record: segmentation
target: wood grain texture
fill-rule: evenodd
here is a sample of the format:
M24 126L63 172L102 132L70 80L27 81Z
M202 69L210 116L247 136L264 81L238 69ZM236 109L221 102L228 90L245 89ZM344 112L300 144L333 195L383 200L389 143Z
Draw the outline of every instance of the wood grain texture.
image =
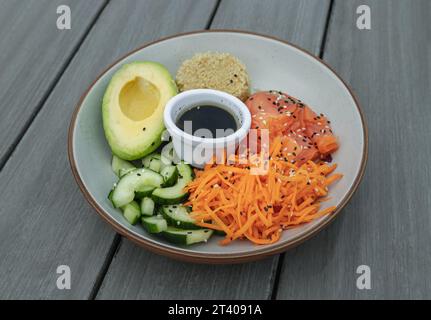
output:
M218 11L211 26L212 29L220 29L225 28L257 32L280 38L300 46L305 49L315 54L319 52L329 7L329 0L271 0L267 1L249 0L222 0Z
M1 68L0 79L0 169L39 108L42 102L53 86L84 36L104 4L105 0L88 1L84 0L28 0L24 1L10 0L1 0L0 5L0 64ZM71 8L72 26L71 30L58 30L56 24L57 17L56 10L58 5L67 5Z
M72 176L67 159L67 130L72 113L81 95L97 75L120 56L148 41L182 31L200 28L207 23L209 13L214 4L212 0L199 1L189 0L173 1L167 0L159 1L124 0L110 2L91 31L33 123L0 173L0 251L2 255L0 262L0 299L21 298L83 299L88 298L105 261L115 235L114 231L103 222L84 200ZM70 266L72 273L71 290L57 290L56 285L56 267L63 264Z
M278 261L278 256L254 263L227 266L213 265L200 265L178 262L152 254L124 240L121 246L113 260L97 297L99 299L269 299L271 295ZM212 28L245 29L252 31L271 34L296 43L314 52L318 52L323 33L329 2L323 1L289 1L281 0L265 1L266 5L262 5L262 0L229 0L221 2L212 24ZM303 24L302 19L310 19L314 18L312 27L308 27L303 30L296 28ZM285 12L285 16L272 17L279 10ZM260 23L253 23L258 15Z
M335 0L324 57L354 89L366 115L369 129L369 159L366 175L358 192L335 223L313 239L286 255L278 291L278 299L388 299L431 298L431 279L429 275L431 262L431 195L430 191L431 171L428 163L431 156L431 146L429 139L431 132L431 27L429 20L431 13L431 2L424 0L386 0L372 1L368 0L348 1ZM370 5L372 18L372 30L362 32L356 28L356 8L363 4ZM371 290L357 290L356 285L356 270L359 265L368 265L371 269Z

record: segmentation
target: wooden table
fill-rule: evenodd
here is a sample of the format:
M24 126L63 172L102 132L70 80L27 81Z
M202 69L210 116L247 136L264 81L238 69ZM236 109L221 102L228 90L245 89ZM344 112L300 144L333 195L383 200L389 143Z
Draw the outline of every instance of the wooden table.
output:
M77 299L182 299L186 298L229 299L334 299L431 298L431 151L431 1L425 0L147 0L0 0L0 279L0 299ZM275 36L298 45L323 58L349 83L357 95L367 118L370 139L368 168L360 188L338 219L317 236L295 249L259 262L228 266L194 265L175 261L151 253L122 238L98 217L82 196L72 176L67 159L67 130L71 115L80 96L99 73L120 56L149 41L177 33L208 28L247 30ZM69 5L72 13L72 29L60 31L56 26L56 8L63 3ZM372 30L358 30L356 8L363 4L371 6ZM59 290L56 285L58 265L69 265L71 273L71 290ZM371 290L359 290L356 285L359 265L368 265L371 271Z

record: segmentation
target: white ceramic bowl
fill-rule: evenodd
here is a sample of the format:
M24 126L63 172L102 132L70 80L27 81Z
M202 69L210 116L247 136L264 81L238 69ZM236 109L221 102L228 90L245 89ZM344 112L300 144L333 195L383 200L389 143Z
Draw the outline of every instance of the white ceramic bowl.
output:
M206 31L178 35L153 42L129 54L114 64L95 81L79 103L72 119L69 134L69 155L72 169L78 183L86 198L101 216L118 232L147 249L179 259L198 262L215 263L233 263L253 260L284 251L297 245L315 234L333 220L350 199L359 184L364 172L367 156L367 134L363 116L357 102L350 89L334 71L322 61L303 50L284 41L251 33L228 31ZM124 63L141 60L151 60L163 63L174 76L183 61L198 52L207 51L228 52L236 56L246 65L252 84L252 91L275 89L283 91L302 100L311 106L316 112L325 114L330 118L335 135L339 138L341 147L333 156L333 161L339 165L337 171L343 173L345 177L330 187L330 198L323 206L337 206L335 213L290 230L284 231L279 242L269 245L257 246L247 241L237 241L227 246L219 246L218 241L222 238L215 236L208 243L185 247L179 247L146 232L139 226L130 226L119 211L113 208L106 196L117 178L110 168L111 152L106 142L102 125L101 103L104 92L111 77Z
M176 154L182 159L195 167L201 168L215 156L221 155L225 149L228 156L235 152L236 148L239 144L246 136L251 125L251 116L249 111L245 104L237 98L224 92L208 89L197 89L183 92L170 99L165 108L164 115L164 120L166 128L170 134ZM214 105L226 110L233 115L238 125L238 129L234 133L224 137L205 138L196 136L186 132L177 127L176 122L183 113L194 107L203 105Z

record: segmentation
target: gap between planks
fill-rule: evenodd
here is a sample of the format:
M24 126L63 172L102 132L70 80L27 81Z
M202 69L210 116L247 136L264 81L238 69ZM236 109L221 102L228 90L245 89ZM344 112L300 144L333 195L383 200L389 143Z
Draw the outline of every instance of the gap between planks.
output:
M96 280L92 290L89 297L89 300L95 300L103 283L104 280L112 262L122 243L123 239L121 235L117 233L114 238L114 239L107 256L100 272ZM222 0L217 0L212 10L207 23L204 29L209 30L213 22L215 16ZM103 10L97 15L99 16ZM111 0L107 0L108 3ZM104 7L106 7L106 3ZM95 23L91 24L94 25Z
M327 40L329 27L331 22L331 18L333 13L333 8L335 0L330 0L329 6L328 10L324 29L318 57L321 59L323 59L325 51L325 48ZM272 300L277 300L278 288L279 282L283 264L285 259L285 253L279 254L277 265L273 282L272 286L272 290L270 298Z
M14 152L24 136L32 124L50 96L56 87L59 81L77 53L93 27L108 4L110 0L106 0L103 4L99 9L85 30L82 36L79 40L76 45L71 51L68 57L64 63L61 67L58 73L54 78L34 110L26 121L22 130L18 136L14 140L9 147L5 154L0 160L0 173Z

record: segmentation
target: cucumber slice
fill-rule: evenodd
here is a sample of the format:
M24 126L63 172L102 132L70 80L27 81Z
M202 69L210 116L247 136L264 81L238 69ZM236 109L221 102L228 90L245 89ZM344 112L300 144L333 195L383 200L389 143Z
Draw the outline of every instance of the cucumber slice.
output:
M176 164L180 163L181 161L181 160L174 150L173 143L171 141L162 148L162 157L163 157L169 160L171 163Z
M133 225L137 223L138 222L141 215L140 208L137 202L136 201L132 201L132 202L122 207L124 217L129 223Z
M166 221L162 216L158 215L154 216L142 218L142 224L145 230L150 233L159 233L167 230L168 226Z
M121 178L127 174L128 173L136 169L137 168L121 168L119 171L118 177L119 176Z
M149 163L149 167L148 168L156 172L160 172L162 167L162 161L158 159L151 159Z
M123 174L131 171L132 170L136 169L136 167L132 164L129 162L122 159L121 159L115 155L114 154L112 158L111 165L112 169L117 176L120 177L121 177L121 172L123 172Z
M159 160L161 159L161 155L157 153L153 153L147 156L142 159L142 163L145 168L149 168L151 160L154 159Z
M196 243L202 242L206 242L212 235L213 231L208 229L190 230L176 229L178 228L169 227L164 232L163 230L162 235L170 242L182 245L190 245Z
M189 214L189 212L185 206L179 205L165 205L159 210L168 223L168 225L178 228L183 229L201 229L201 227L195 225L195 220Z
M114 190L115 189L111 189L107 197L113 205L112 199L112 197Z
M188 198L188 193L183 190L187 184L193 180L193 173L192 169L189 165L182 162L176 166L179 173L177 183L173 186L165 188L156 188L153 192L151 198L158 204L177 204L182 202Z
M112 201L115 207L121 207L133 201L135 195L135 191L139 191L145 186L159 187L164 182L163 177L159 174L155 172L148 169L137 169L123 176L119 181L113 193L112 197Z
M153 153L147 156L142 160L143 166L157 172L160 172L163 168L167 166L172 165L172 163L170 160L158 153Z
M163 187L170 187L174 185L177 181L178 177L178 170L176 166L170 165L171 166L167 166L161 170L160 174L161 174L164 180Z
M141 214L147 216L151 216L154 214L155 204L153 200L150 198L146 197L141 200Z
M146 197L150 197L152 193L155 189L155 187L151 186L143 186L135 190L135 199L139 200L144 198Z

